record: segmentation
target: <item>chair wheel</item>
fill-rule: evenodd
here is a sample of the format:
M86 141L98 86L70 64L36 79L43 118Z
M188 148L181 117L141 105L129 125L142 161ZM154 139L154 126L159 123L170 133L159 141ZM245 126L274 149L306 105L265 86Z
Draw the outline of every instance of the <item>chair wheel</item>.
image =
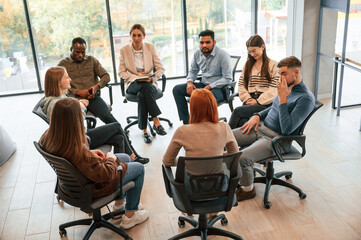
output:
M128 119L126 120L128 124L132 122L130 121L132 120Z
M300 193L299 195L300 199L304 199L308 196L304 193Z
M288 181L288 179L292 178L292 174L288 174L290 175L285 175L285 177Z
M228 222L227 218L222 218L221 221L221 225L224 226L228 224Z
M264 206L267 210L268 208L269 210L272 205L272 203L268 201L269 202L264 203Z
M168 123L169 127L172 127L173 125L174 124L170 122Z
M67 235L67 231L65 229L61 229L60 228L59 233L61 237L66 237Z
M180 228L184 228L185 226L185 221L183 220L178 220L178 225Z

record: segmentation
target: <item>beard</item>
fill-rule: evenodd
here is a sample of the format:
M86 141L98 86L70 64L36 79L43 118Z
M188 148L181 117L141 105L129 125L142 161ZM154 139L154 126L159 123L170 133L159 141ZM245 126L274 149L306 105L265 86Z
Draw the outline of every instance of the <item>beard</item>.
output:
M212 52L213 48L213 47L210 49L205 47L201 49L201 52L204 54L210 54Z

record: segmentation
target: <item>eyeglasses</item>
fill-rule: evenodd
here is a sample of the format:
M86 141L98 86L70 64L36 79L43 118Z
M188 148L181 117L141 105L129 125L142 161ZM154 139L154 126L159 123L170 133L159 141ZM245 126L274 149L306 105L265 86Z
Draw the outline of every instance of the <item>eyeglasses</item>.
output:
M250 56L253 52L253 54L257 52L258 50L259 49L254 49L250 51L249 50L247 51L249 55L250 53Z

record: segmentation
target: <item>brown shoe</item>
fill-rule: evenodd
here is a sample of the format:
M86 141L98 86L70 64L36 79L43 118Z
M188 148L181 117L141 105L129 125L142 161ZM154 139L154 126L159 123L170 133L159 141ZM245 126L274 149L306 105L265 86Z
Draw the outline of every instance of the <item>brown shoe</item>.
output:
M247 192L248 191L245 191L241 188L236 189L235 194L236 192L236 195L237 201L241 201L254 198L256 195L255 187L254 186L252 190Z

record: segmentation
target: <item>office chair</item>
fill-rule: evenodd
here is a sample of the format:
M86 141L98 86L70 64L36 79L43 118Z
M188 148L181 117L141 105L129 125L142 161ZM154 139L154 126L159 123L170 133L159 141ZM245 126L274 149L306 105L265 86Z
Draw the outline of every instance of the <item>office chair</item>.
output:
M222 87L223 97L223 101L221 101L217 102L217 106L220 106L227 103L228 104L231 111L232 113L234 109L233 106L233 97L231 101L230 96L234 94L235 88L237 82L235 80L235 75L239 60L242 57L233 55L229 57L231 57L232 71L232 80L229 84ZM199 75L196 80L196 81L200 82L203 76ZM221 117L218 119L227 122L227 118L225 117ZM187 102L189 102L190 98L191 97L186 97Z
M213 227L213 225L220 219L223 226L229 223L224 214L219 214L207 220L206 214L224 211L230 211L232 207L237 205L237 201L235 195L235 190L241 175L239 164L240 152L225 155L212 157L179 157L175 177L173 175L171 167L162 166L164 180L167 194L173 199L174 204L177 209L188 214L199 214L198 221L186 216L179 216L178 220L178 224L181 228L185 226L185 222L190 223L194 228L178 234L168 239L173 240L180 239L192 236L201 236L202 240L207 239L207 235L216 235L225 236L233 239L242 240L242 237L225 230ZM185 176L185 166L188 161L201 161L207 164L211 164L218 160L223 161L222 165L228 169L224 172L230 172L229 177L229 184L226 191L222 191L223 183L226 174L224 173L201 175L191 175L187 173L189 177ZM185 185L185 181L189 181L189 184Z
M48 124L49 124L49 122L47 118L45 113L42 110L40 106L41 101L46 97L44 95L44 97L40 99L34 107L32 111L34 114L38 116L42 119ZM87 116L85 118L88 130L89 129L95 128L97 121L94 115L92 114L88 114L87 112Z
M125 88L125 81L122 77L121 80L121 84L120 84L122 96L124 97L124 103L127 103L128 101L133 102L138 102L136 94L132 94L126 93ZM124 129L124 131L128 134L129 134L129 130L128 129L132 126L138 124L138 116L130 116L126 118L126 120L128 124ZM163 74L160 80L162 81L162 89L157 89L156 97L155 95L156 100L162 98L163 96L163 92L165 91L166 83L166 76ZM150 122L154 120L149 115L148 122L148 126L150 130L151 135L154 136L156 135L150 123ZM173 127L173 123L168 119L160 117L157 118L161 121L164 121L168 123L169 127ZM156 71L154 68L154 72ZM130 119L134 119L133 121Z
M109 195L96 199L92 199L92 190L95 183L91 181L87 178L69 162L63 158L55 156L46 152L41 148L40 144L34 141L34 146L54 170L57 176L57 185L56 192L62 200L71 205L80 208L84 213L92 214L92 218L77 220L59 225L59 233L61 237L66 237L67 233L65 228L78 225L90 225L83 239L84 240L89 239L93 232L98 228L105 227L117 233L125 239L129 240L133 239L122 229L107 221L111 218L117 215L124 214L124 210L119 210L102 215L101 214L101 208L102 208L111 202L121 197L122 193L134 187L135 183L132 181L126 184ZM122 167L118 167L118 171L122 171ZM120 185L122 185L122 178L120 181Z
M304 121L300 127L299 134L297 135L291 135L287 136L283 135L276 136L272 141L272 148L276 154L275 156L258 161L257 162L266 166L266 171L256 168L254 168L254 171L259 173L262 176L254 178L254 183L262 183L266 184L263 203L265 208L268 209L273 205L268 199L270 189L272 185L279 185L287 187L292 189L298 193L301 199L305 199L307 195L299 188L292 184L279 178L285 176L286 179L290 179L293 175L291 171L283 171L278 173L274 173L273 161L277 160L283 162L286 160L297 160L302 158L306 153L305 143L306 137L303 132L308 121L311 117L317 110L324 105L316 99L315 105L313 110ZM277 145L281 141L296 141L302 149L300 153L296 147L292 146L289 152L281 154Z

